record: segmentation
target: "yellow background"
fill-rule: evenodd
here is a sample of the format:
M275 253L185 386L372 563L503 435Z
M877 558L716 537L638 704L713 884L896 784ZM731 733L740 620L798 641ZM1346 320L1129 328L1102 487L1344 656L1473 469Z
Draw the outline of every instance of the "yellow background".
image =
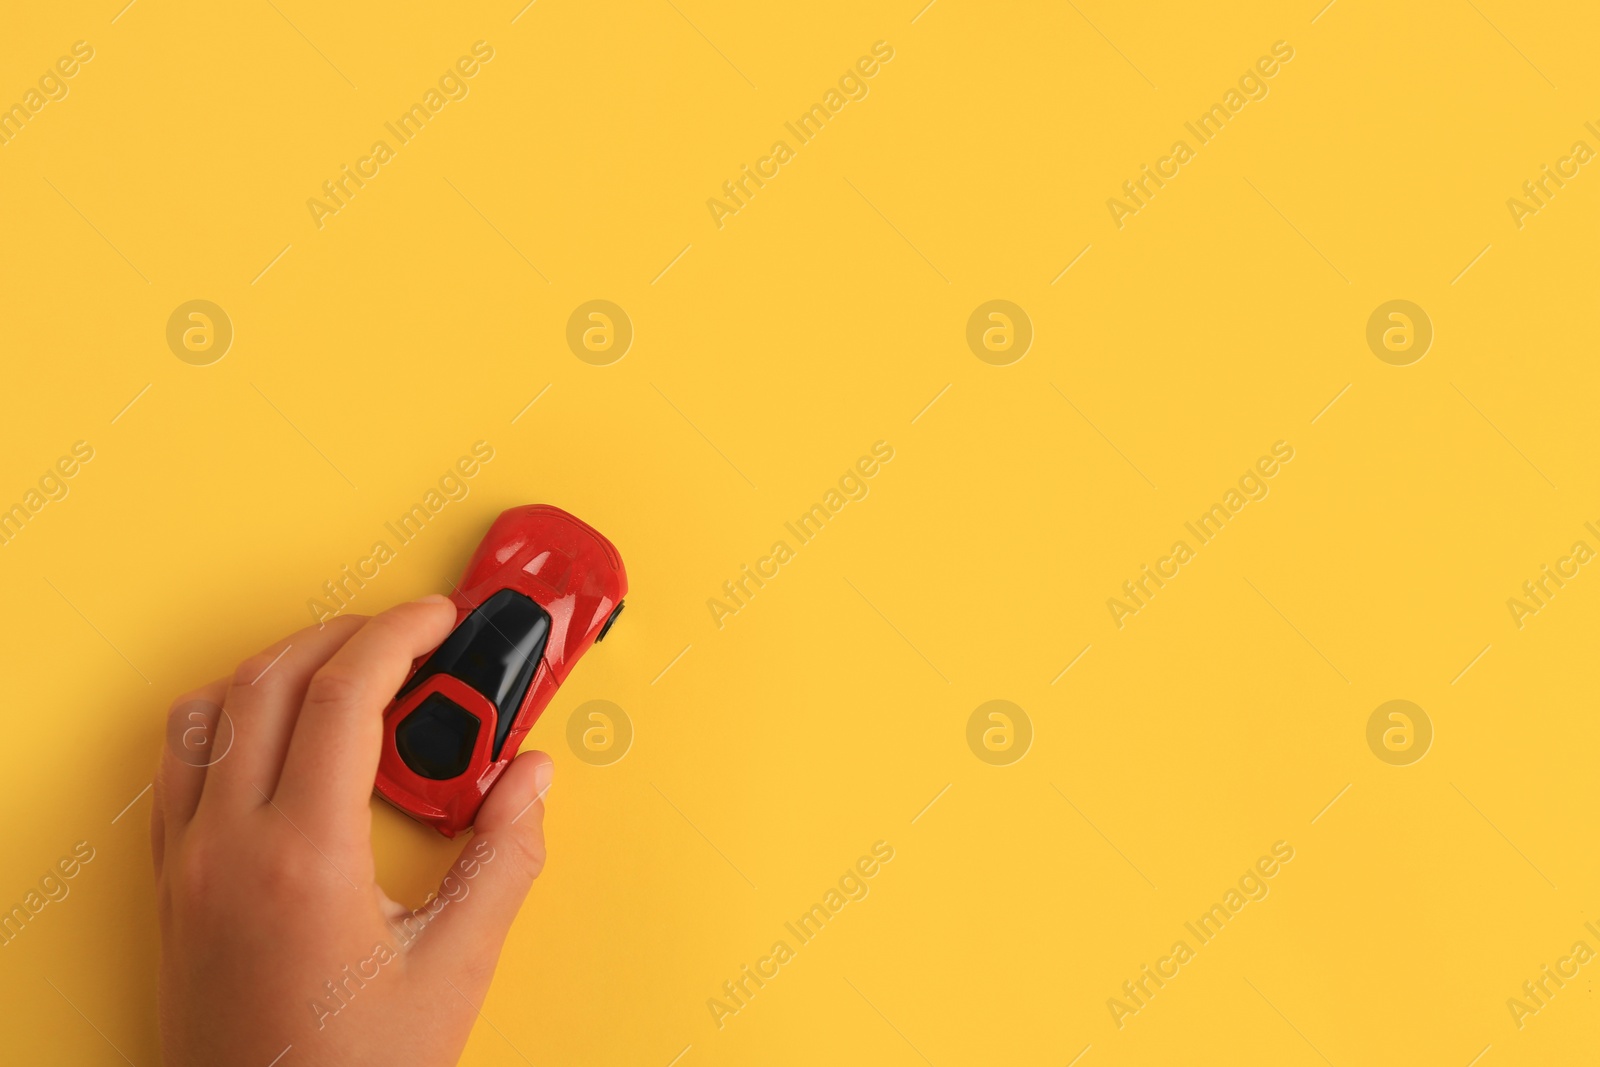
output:
M0 154L4 381L0 501L9 507L78 439L96 456L0 555L7 679L0 900L10 905L80 839L98 856L0 957L10 1061L155 1063L153 898L145 829L151 780L167 701L308 620L305 604L479 439L496 457L356 599L363 612L446 587L500 508L537 500L571 509L614 539L630 570L629 611L562 690L528 740L556 755L548 866L516 924L466 1064L1069 1064L1555 1064L1593 1058L1596 963L1518 1030L1505 1003L1600 920L1593 643L1600 630L1600 579L1589 566L1519 631L1505 603L1599 519L1593 329L1600 180L1588 166L1519 230L1505 204L1600 118L1591 50L1600 19L1580 3L1245 4L711 2L340 4L108 0L10 7L0 37L0 100L18 99L80 38L96 55ZM469 89L319 231L305 205L480 38L496 49ZM719 1031L705 1005L879 839L896 850L871 887ZM1121 631L1104 604L1279 439L1296 458ZM879 439L896 449L871 486L720 630L705 605ZM855 101L719 231L705 204L880 39L896 51ZM1296 50L1269 87L1121 230L1105 205L1280 39ZM1121 1030L1105 1005L1280 839L1295 860ZM456 848L379 806L380 871L391 892L419 901ZM1430 353L1408 368L1380 363L1364 342L1368 314L1395 297L1421 304L1437 331ZM620 363L590 367L567 350L567 316L594 297L625 307L637 336ZM1037 334L1021 362L991 367L965 345L968 314L995 297L1023 306ZM188 366L164 342L172 309L197 297L225 308L237 337L220 363ZM1437 733L1420 763L1389 767L1366 747L1367 717L1391 698L1417 702ZM990 767L966 747L967 717L992 698L1025 708L1036 736L1020 763ZM624 707L637 737L621 763L592 767L564 740L572 709L594 698Z

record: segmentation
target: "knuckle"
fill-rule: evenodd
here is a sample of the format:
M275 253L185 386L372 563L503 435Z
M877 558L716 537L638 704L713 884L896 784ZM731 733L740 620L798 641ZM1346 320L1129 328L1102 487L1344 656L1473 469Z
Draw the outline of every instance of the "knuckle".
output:
M248 894L255 907L276 913L286 907L303 905L319 877L314 855L309 857L282 841L271 841L243 854L226 840L205 831L187 836L176 851L168 853L162 872L161 898L172 912L199 920L210 918L223 921L236 914L241 894Z
M166 895L175 911L187 913L207 910L221 895L217 887L217 860L211 849L192 841L185 841L183 846L174 856L170 856L165 868Z
M524 881L531 882L539 876L546 862L547 850L542 832L521 832L512 834L502 843L508 864L514 873L521 876Z
M274 661L275 653L265 651L249 657L240 663L234 673L232 680L233 686L242 687L253 685L270 668Z
M458 984L470 987L485 988L492 982L497 968L499 952L489 954L477 954L460 965Z
M252 875L254 890L264 900L275 904L303 902L307 899L308 883L314 881L317 873L308 859L297 850L280 850L272 863L266 864Z
M359 702L365 688L360 677L346 668L336 667L330 664L316 672L308 686L306 697L306 706L330 707L347 706Z
M296 635L297 641L307 641L320 635L325 635L331 632L337 642L346 640L370 620L370 616L353 613L345 613L325 620L325 621L305 628Z

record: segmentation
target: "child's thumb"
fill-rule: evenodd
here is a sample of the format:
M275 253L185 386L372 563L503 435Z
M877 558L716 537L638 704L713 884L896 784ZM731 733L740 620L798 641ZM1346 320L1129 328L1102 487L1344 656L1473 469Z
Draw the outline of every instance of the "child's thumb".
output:
M478 813L473 837L442 882L438 896L414 914L426 923L414 946L412 956L421 971L446 978L477 1007L486 992L507 933L546 859L543 831L544 801L552 780L553 766L549 755L536 751L521 754L502 775Z

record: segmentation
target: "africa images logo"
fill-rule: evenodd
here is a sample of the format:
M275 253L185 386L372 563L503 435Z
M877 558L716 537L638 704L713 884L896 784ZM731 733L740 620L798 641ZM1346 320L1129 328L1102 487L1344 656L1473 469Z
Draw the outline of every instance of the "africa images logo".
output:
M1196 158L1199 147L1210 143L1250 102L1264 100L1271 91L1267 81L1279 73L1282 64L1288 64L1296 55L1289 42L1279 40L1272 45L1271 54L1261 56L1237 81L1237 88L1230 87L1219 102L1214 104L1194 121L1184 123L1185 129L1197 140L1194 147L1181 138L1172 144L1169 154L1158 158L1153 169L1149 164L1142 165L1140 175L1123 183L1122 189L1126 200L1112 197L1105 201L1111 220L1119 230L1125 227L1125 218L1135 215L1144 208L1159 190L1181 173L1181 168Z
M720 997L708 997L706 1005L718 1030L723 1029L727 1019L740 1013L767 984L779 976L783 967L796 958L798 951L817 937L829 922L834 921L848 904L864 900L870 892L870 880L895 858L894 847L884 839L872 844L870 855L862 855L837 879L836 887L831 887L798 918L784 924L785 931L793 940L782 938L775 941L767 955L758 958L753 965L744 964L736 977L723 983Z
M796 158L798 148L808 144L819 135L827 124L838 116L850 102L864 100L871 90L867 82L895 57L895 51L887 41L879 40L873 44L870 55L863 55L839 77L836 87L829 87L819 103L814 103L793 122L784 122L784 128L795 138L796 146L783 139L775 140L767 154L756 159L754 166L742 165L738 176L723 183L722 198L707 198L706 206L717 229L724 228L726 217L738 214L765 184L779 176L782 167Z
M1117 1029L1122 1030L1129 1018L1146 1008L1160 990L1180 974L1182 968L1197 957L1198 950L1216 939L1230 921L1237 918L1249 903L1265 900L1272 890L1268 882L1295 858L1295 850L1289 842L1280 840L1273 843L1270 855L1261 855L1223 895L1220 902L1215 902L1193 922L1184 922L1184 929L1194 938L1194 945L1182 938L1175 940L1168 954L1157 959L1154 965L1144 964L1138 975L1122 984L1122 997L1114 996L1107 999L1106 1006Z
M384 127L395 139L395 147L382 138L373 142L368 155L358 158L353 168L348 164L343 165L338 176L323 183L323 199L311 196L306 203L312 221L318 230L324 229L326 217L338 214L367 183L380 175L382 166L396 158L399 147L409 144L450 102L464 100L470 92L468 81L496 56L494 48L480 39L471 46L471 55L463 55L437 79L437 86L426 89L420 102L415 102L393 122L385 122Z
M1272 447L1270 455L1262 455L1237 479L1237 488L1231 487L1197 519L1183 524L1201 548L1219 536L1229 521L1234 520L1249 503L1265 500L1271 491L1268 481L1296 456L1293 446L1280 439ZM1169 554L1156 560L1154 568L1147 564L1142 565L1140 575L1123 583L1124 599L1114 596L1107 599L1106 606L1117 629L1124 629L1127 618L1136 615L1150 604L1158 592L1181 573L1181 568L1196 557L1199 548L1180 538L1173 543Z
M80 40L71 45L71 55L63 55L37 79L37 88L30 87L19 100L7 108L0 104L0 146L7 146L49 103L63 100L69 95L70 87L67 81L80 72L82 66L95 58L94 48L86 41Z
M783 566L795 558L799 547L807 545L851 502L865 499L871 490L867 482L895 457L894 447L886 441L880 440L872 445L871 454L862 456L838 478L837 488L831 488L793 522L785 522L784 528L794 538L795 546L782 539L773 542L769 555L758 558L753 565L743 564L738 576L723 583L725 600L715 596L708 598L707 605L713 622L720 631L724 626L726 617L736 615L748 605L767 582L777 577Z

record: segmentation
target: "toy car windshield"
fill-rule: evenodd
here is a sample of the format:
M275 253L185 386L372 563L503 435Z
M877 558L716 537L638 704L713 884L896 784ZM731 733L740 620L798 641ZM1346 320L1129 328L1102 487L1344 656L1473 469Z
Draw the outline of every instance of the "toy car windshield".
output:
M484 696L495 707L496 719L492 759L498 759L518 710L532 682L550 632L550 615L529 597L512 589L501 589L469 614L416 672L396 696L400 700L434 675L445 674L456 678ZM466 762L450 755L464 749L469 754L480 726L474 716L437 694L419 705L397 731L408 736L412 747L436 771L460 764L459 774ZM428 758L434 750L447 759ZM429 773L426 777L454 777Z

